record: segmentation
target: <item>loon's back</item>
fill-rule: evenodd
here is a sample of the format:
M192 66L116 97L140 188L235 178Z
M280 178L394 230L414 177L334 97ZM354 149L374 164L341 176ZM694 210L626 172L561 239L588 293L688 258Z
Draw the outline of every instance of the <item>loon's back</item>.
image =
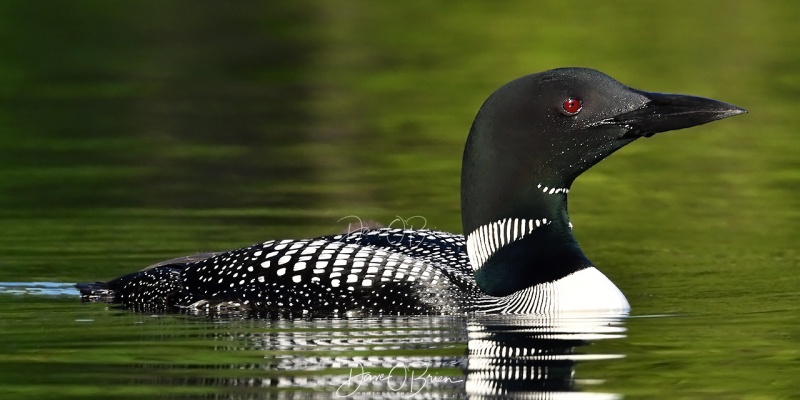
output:
M84 285L80 287L84 296L91 297L101 294L107 300L135 309L160 309L166 311L182 308L240 309L275 315L324 316L369 313L400 314L448 314L469 311L482 294L475 284L463 236L438 231L380 228L361 230L345 234L300 240L276 240L218 254L197 261L180 259L171 263L161 263L139 272L127 275L103 285Z

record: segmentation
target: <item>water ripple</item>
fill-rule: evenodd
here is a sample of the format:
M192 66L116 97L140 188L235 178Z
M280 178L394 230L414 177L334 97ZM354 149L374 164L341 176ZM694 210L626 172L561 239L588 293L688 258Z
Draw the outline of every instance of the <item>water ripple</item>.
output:
M0 294L29 295L60 296L80 296L79 292L75 287L75 283L43 282L0 282Z

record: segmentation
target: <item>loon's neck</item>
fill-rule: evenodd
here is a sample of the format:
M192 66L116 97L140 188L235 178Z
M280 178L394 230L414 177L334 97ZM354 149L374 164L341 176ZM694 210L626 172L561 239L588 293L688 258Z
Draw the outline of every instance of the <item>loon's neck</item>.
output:
M463 229L467 240L467 250L478 286L486 293L495 296L504 296L541 283L552 282L591 265L573 236L567 208L567 197L570 186L580 172L562 166L563 160L547 156L548 151L523 157L508 157L519 150L519 144L532 134L516 126L488 124L486 120L507 121L511 118L485 118L486 104L474 122L466 143L462 166L461 200ZM535 147L550 150L554 142L543 142ZM507 108L489 107L494 110Z
M504 296L543 283L556 281L572 273L592 265L580 248L572 233L572 226L567 209L567 199L568 187L552 187L542 183L528 183L528 189L518 199L513 200L496 191L497 198L491 202L505 201L506 207L494 209L490 212L482 207L471 207L471 202L462 200L464 226L468 253L478 286L488 294L495 296ZM485 193L484 201L494 196L490 193Z

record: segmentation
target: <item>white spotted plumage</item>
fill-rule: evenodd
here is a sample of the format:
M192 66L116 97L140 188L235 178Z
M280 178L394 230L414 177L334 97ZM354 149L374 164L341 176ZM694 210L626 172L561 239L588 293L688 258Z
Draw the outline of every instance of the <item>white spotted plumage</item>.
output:
M412 231L383 228L315 239L288 241L271 241L217 255L184 265L168 264L141 272L120 290L123 302L135 306L166 306L170 300L175 306L193 308L245 308L262 312L295 315L354 315L358 313L408 314L481 312L492 313L541 313L556 310L584 309L595 305L586 303L584 294L593 291L619 309L627 307L624 297L601 273L592 267L576 272L556 281L539 284L506 296L497 297L486 295L477 287L471 266L479 265L500 248L511 244L551 222L544 218L534 220L513 218L481 226L465 240L463 236L428 230Z
M270 310L287 309L295 313L301 311L296 307L308 307L312 313L340 313L357 309L393 313L459 312L464 306L462 292L473 292L478 289L470 281L470 270L457 267L467 265L462 236L427 230L414 231L385 228L315 239L290 241L272 241L222 254L189 266L181 275L182 283L189 295L182 303L210 305L215 300L197 303L197 297L225 301L230 298L244 299L252 307ZM299 299L290 308L286 300L300 283L305 289L303 296L312 297L311 292L317 295L310 306ZM264 281L281 289L250 291L251 286L264 288ZM228 275L250 273L231 282ZM208 284L210 277L218 277L221 273L223 279ZM262 266L257 270L251 270L250 264Z

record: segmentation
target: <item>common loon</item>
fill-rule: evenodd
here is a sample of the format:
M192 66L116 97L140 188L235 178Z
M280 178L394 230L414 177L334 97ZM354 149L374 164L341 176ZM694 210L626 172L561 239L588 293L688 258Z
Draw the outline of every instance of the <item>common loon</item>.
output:
M596 310L629 311L629 304L618 288L589 262L574 237L567 209L567 195L574 180L593 165L634 140L660 132L681 129L744 113L744 109L719 101L692 96L644 92L627 87L599 71L585 68L562 68L520 77L499 88L483 103L471 127L463 155L461 197L463 231L467 236L430 230L374 228L304 240L273 240L236 250L185 257L166 261L108 282L78 285L84 298L98 298L136 309L158 310L199 309L233 309L285 316L339 316L374 314L524 313L539 314Z

